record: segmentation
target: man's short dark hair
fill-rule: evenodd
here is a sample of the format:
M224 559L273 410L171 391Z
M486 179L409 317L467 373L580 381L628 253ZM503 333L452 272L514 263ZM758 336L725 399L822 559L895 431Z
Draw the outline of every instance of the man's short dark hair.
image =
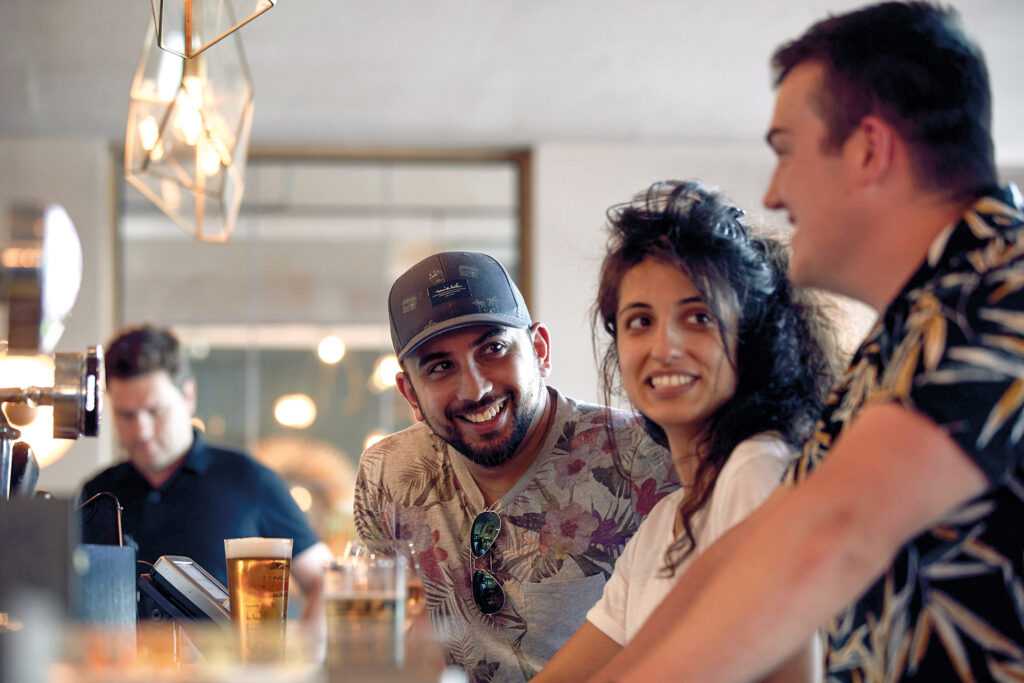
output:
M165 371L174 383L180 388L186 380L191 378L191 372L188 361L177 338L170 330L146 324L138 327L128 328L118 333L108 344L105 355L105 370L107 378L129 379L158 371Z
M991 97L988 72L981 50L963 34L957 11L927 2L886 2L818 21L800 37L781 46L771 58L777 87L795 67L806 62L822 63L826 71L822 90L817 97L821 115L829 131L826 145L833 150L841 146L866 115L875 114L894 127L909 145L915 177L922 188L964 199L978 197L997 183L991 128Z

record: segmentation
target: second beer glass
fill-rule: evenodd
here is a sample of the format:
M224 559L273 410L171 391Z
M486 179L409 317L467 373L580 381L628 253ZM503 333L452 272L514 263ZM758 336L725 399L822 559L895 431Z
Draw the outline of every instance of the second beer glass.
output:
M387 557L361 552L349 556L334 564L326 571L324 588L327 624L327 662L329 670L376 669L402 666L405 654L404 633L406 590L406 562L402 556Z

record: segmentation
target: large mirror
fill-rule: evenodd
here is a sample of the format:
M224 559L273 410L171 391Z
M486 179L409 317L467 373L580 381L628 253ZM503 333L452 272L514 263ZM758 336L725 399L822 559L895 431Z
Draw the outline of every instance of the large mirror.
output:
M515 151L473 151L458 153L396 153L338 154L256 153L250 161L242 210L236 231L227 244L196 243L134 190L125 189L120 229L121 324L153 323L172 327L187 345L198 383L198 422L211 441L247 450L285 476L295 498L325 538L339 545L350 533L351 485L358 456L371 438L411 425L411 413L392 385L396 368L389 337L385 300L392 280L413 263L436 251L454 249L486 251L503 261L527 292L526 185L529 156Z

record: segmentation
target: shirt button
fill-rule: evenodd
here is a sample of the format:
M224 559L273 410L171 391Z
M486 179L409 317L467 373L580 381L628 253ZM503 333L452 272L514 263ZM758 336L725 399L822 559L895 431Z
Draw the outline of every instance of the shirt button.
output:
M161 493L158 491L151 491L147 496L147 502L152 503L159 503L161 500Z

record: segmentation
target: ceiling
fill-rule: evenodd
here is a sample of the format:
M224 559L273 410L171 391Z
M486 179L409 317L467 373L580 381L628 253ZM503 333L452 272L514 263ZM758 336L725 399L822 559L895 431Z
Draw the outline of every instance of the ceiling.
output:
M773 48L828 12L862 4L845 0L807 0L769 3L758 0L593 1L525 0L516 3L443 0L280 0L277 7L245 28L243 36L255 84L254 146L403 146L527 145L542 142L619 142L756 141L761 137L771 104L767 58ZM0 0L0 136L68 136L119 140L123 133L129 83L140 53L151 6L147 0ZM997 145L1002 160L1024 164L1024 91L1022 87L1024 6L1023 0L956 0L967 26L986 51L993 80Z

